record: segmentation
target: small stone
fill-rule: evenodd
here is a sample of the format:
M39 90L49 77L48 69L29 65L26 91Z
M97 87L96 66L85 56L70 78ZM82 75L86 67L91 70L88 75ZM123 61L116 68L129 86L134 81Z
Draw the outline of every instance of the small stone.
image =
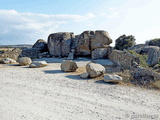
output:
M89 74L87 73L82 73L81 75L80 73L80 78L85 78L85 79L89 77Z
M117 83L121 81L122 81L122 77L119 76L115 74L108 74L104 76L104 81L107 82Z
M45 61L33 61L30 65L29 67L33 68L37 68L47 66L47 62Z

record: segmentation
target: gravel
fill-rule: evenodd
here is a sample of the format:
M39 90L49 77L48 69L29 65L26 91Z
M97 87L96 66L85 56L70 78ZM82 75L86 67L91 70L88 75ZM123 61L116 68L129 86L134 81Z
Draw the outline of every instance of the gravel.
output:
M100 81L96 81L92 79L82 79L79 77L79 73L65 73L60 70L60 66L61 60L53 58L51 59L46 59L51 62L46 67L40 68L29 68L28 66L6 65L0 65L0 120L119 120L117 119L124 120L134 119L138 120L145 119L145 120L156 119L156 120L160 119L160 92L152 90L148 90L136 87L117 85L113 85L105 83L101 80ZM86 61L76 61L80 67L87 65L86 64L90 61L84 60Z

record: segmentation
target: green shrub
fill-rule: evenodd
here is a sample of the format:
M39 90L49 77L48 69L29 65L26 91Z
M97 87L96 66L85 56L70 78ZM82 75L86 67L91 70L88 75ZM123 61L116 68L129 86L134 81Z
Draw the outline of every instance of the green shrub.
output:
M157 38L147 41L146 42L147 45L154 46L159 46L160 48L160 38Z
M133 46L134 44L135 46L135 40L134 36L131 35L127 36L125 34L121 36L117 39L116 40L115 49L120 50L127 49Z
M137 56L138 58L139 56L140 63L138 64L142 67L148 68L148 65L146 61L147 61L148 57L147 55L141 55L132 50L129 50L128 52Z

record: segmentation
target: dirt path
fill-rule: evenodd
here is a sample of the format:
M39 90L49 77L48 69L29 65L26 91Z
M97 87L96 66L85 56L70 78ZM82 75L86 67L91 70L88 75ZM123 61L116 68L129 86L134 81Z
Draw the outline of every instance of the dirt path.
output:
M155 91L148 90L132 87L123 86L119 85L112 85L106 84L102 82L96 82L92 80L86 80L80 79L78 75L75 74L65 73L60 70L60 63L49 63L48 67L40 68L31 68L18 66L0 67L0 120L119 120L117 119L124 120L134 119L137 120L148 120L152 119L160 120L160 93ZM82 66L84 64L78 63Z

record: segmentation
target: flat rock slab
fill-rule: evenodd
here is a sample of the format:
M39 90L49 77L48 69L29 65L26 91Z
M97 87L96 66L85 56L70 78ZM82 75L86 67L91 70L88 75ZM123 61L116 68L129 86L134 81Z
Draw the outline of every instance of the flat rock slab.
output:
M107 67L111 67L115 65L114 64L111 60L107 59L100 59L96 60L93 60L93 62L103 65Z

